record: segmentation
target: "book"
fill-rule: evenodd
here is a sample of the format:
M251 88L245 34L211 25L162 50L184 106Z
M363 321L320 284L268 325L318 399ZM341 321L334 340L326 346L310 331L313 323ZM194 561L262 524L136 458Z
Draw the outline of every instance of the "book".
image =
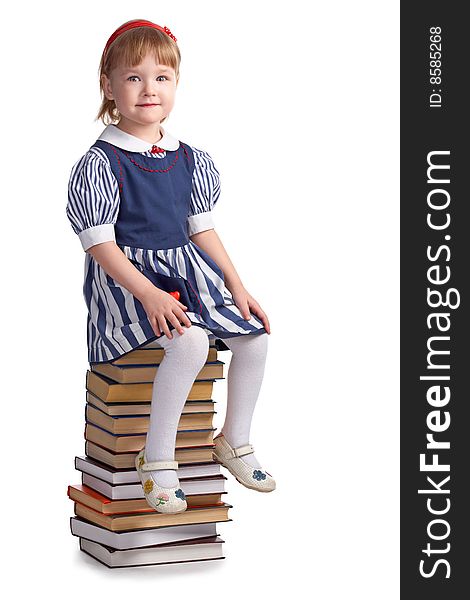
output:
M86 396L86 402L98 408L103 412L111 416L132 415L150 415L151 411L151 401L137 404L137 403L128 404L120 403L105 402L97 397L93 393L87 391ZM183 407L182 413L214 413L215 400L210 399L205 400L187 400Z
M125 513L143 513L156 512L149 504L142 493L142 498L121 500L113 500L107 497L95 490L83 484L68 485L67 494L69 498L103 514L110 515ZM217 506L223 504L219 494L196 495L190 495L186 497L188 507L213 506Z
M132 403L151 402L152 396L153 383L134 383L126 384L118 383L108 378L93 371L87 371L86 382L86 389L105 402L119 402ZM204 400L212 396L213 384L213 379L206 381L195 381L188 395L188 400Z
M74 510L76 515L86 520L101 526L112 531L126 531L144 528L164 527L172 525L230 521L227 510L233 506L225 503L216 506L200 507L188 507L184 512L173 514L158 513L149 507L151 512L144 512L132 514L127 513L112 515L106 515L78 502L74 502Z
M119 469L128 469L135 468L135 458L140 450L132 452L127 452L117 453L88 440L85 443L85 452L87 456L108 465L112 468ZM214 445L212 442L205 447L185 448L176 448L175 453L175 460L179 462L188 464L193 463L212 461L212 449Z
M132 351L117 359L111 361L111 364L116 365L151 365L160 364L164 357L165 352L163 348L142 347ZM207 361L205 362L212 362L217 360L217 349L215 345L209 347Z
M117 568L181 563L224 559L222 552L222 545L225 541L218 537L198 539L192 541L180 542L169 544L122 550L118 550L95 542L80 538L80 550L88 554L110 568Z
M145 446L146 440L146 435L132 434L134 435L120 435L112 434L96 425L86 422L84 435L85 439L95 443L114 452L128 452L132 451L137 453ZM210 429L192 430L178 431L176 438L176 448L208 445L213 443L213 436L215 428Z
M133 483L113 485L94 476L87 473L82 473L82 484L90 488L112 500L145 498L141 482ZM204 495L206 496L218 494L224 494L226 477L221 474L211 477L207 477L179 479L181 488L186 496ZM199 503L205 505L210 503L208 498L204 497Z
M141 483L135 467L124 469L111 468L107 465L88 456L75 456L75 469L81 472L98 478L113 485L136 483ZM221 474L219 463L213 462L205 462L192 464L180 462L176 471L177 475L179 479L197 478L206 477L211 478Z
M85 520L80 517L75 516L70 518L70 523L71 533L75 536L80 537L103 544L116 549L124 549L156 545L181 541L191 540L199 538L217 536L216 523L202 523L190 525L176 525L151 529L138 529L130 531L118 532L114 532L92 523Z
M91 364L91 372L100 374L118 383L126 384L133 383L153 383L158 370L158 365L120 365L108 363ZM206 363L196 377L195 381L202 380L223 378L223 367L224 363L221 361L216 361L212 363Z
M113 434L124 434L147 433L149 427L150 417L146 416L133 415L129 416L111 416L107 415L97 408L91 405L87 404L85 408L85 416L86 422L92 423ZM198 429L207 429L212 427L214 411L213 413L186 413L181 415L178 425L178 431L188 431Z

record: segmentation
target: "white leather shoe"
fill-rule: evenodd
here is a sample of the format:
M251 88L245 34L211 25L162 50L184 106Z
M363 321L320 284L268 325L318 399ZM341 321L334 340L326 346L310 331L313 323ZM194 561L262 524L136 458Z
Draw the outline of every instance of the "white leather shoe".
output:
M273 491L276 487L276 483L270 474L261 469L253 467L241 459L241 457L254 452L254 448L250 444L236 448L232 448L226 440L221 432L214 439L215 447L212 452L215 459L229 470L232 475L243 485L248 488L263 492L268 492Z
M182 512L186 510L187 504L183 490L178 486L170 488L165 488L158 485L152 477L151 471L178 468L178 462L174 461L163 461L145 462L145 445L135 459L135 465L141 482L143 487L144 494L148 504L158 512L163 513L169 513L173 514Z

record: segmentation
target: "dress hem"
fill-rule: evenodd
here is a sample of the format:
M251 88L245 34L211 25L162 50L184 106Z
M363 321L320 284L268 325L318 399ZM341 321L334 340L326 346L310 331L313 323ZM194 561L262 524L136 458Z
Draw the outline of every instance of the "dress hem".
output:
M204 324L191 321L191 325L200 327L205 330L209 338L213 338L216 342L218 339L222 341L225 339L247 335L256 335L264 333L267 333L265 328L263 327L257 330L241 332L221 332L217 334L210 331ZM120 359L130 353L141 348L146 345L162 337L162 335L158 336L154 335L130 350L110 359L101 361L93 361L89 360L89 365L104 364L108 364ZM168 328L172 331L176 328L172 325Z

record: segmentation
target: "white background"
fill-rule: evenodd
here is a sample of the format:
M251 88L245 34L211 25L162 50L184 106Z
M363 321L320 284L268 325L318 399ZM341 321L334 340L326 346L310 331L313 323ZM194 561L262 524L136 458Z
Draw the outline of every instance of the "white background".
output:
M2 14L2 132L3 280L2 439L3 473L2 546L12 558L8 573L20 598L45 590L71 598L96 597L234 598L307 593L322 599L398 599L398 139L398 2L209 1L115 2L19 2ZM220 525L226 559L218 562L111 570L81 552L68 527L74 504L66 495L67 485L80 482L80 473L74 469L74 456L84 454L84 425L86 354L86 309L82 295L83 250L66 217L67 183L72 166L105 127L94 119L99 106L98 64L106 39L122 22L141 17L168 26L177 38L182 54L181 77L175 109L164 127L177 138L211 153L221 174L222 194L214 212L216 228L246 287L267 313L272 327L265 377L253 420L251 440L261 463L276 477L278 489L269 495L242 488L225 470L232 522ZM226 379L215 384L219 427L224 421ZM228 368L230 353L220 353Z

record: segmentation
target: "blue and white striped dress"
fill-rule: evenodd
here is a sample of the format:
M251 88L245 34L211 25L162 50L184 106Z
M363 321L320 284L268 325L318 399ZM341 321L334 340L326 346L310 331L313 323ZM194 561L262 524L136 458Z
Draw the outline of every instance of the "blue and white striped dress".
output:
M70 175L68 201L66 212L74 231L79 237L84 251L99 243L115 241L127 257L139 268L150 269L157 273L170 276L175 272L194 285L202 306L200 313L184 311L192 323L203 328L211 338L227 338L235 336L264 333L265 329L260 319L253 314L248 322L244 319L224 283L223 272L211 257L188 238L193 234L214 228L212 210L220 195L219 174L210 155L206 152L190 146L194 160L188 215L184 227L185 242L164 248L122 245L116 240L115 225L119 217L122 188L112 169L108 155L96 145L74 164ZM156 338L141 303L125 288L106 274L103 268L86 251L84 293L88 308L87 331L89 363L109 362ZM180 148L180 142L163 130L163 136L156 147L141 139L124 132L114 125L108 125L98 139L124 151L138 153L156 163Z

